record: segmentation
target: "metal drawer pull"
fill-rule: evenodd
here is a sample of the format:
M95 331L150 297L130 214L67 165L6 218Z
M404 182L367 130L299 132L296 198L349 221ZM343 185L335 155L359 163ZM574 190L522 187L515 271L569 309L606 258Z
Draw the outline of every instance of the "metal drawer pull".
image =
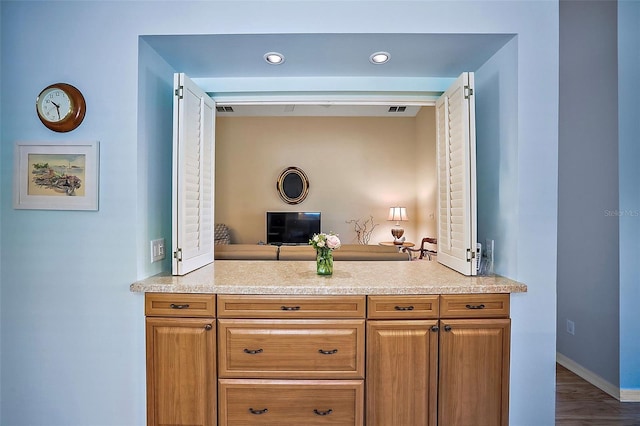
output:
M263 352L263 350L262 348L254 350L252 350L245 348L244 351L244 353L251 354L258 354Z
M266 408L261 410L257 410L252 408L249 408L249 412L255 415L259 415L264 414L268 412L268 409Z
M320 411L316 409L314 409L313 412L317 415L321 416L325 416L330 414L334 411L331 409L329 409L325 411Z
M485 307L485 305L483 304L477 305L473 305L467 304L466 307L468 309L484 309Z
M449 325L446 325L445 324L444 329L446 332L450 332L452 329L453 328Z
M210 324L206 324L204 327L205 330L208 331L212 330L213 326Z
M410 306L412 305L404 307L400 306L395 306L394 309L400 311L410 311L414 310L414 306Z
M188 304L172 304L174 303L170 304L170 308L173 309L185 309L189 308L190 305Z
M325 355L330 355L334 354L338 352L338 349L328 350L319 349L318 352Z
M439 327L437 325L433 325L431 328L432 333L433 332L437 332L439 331Z
M285 306L281 306L281 310L286 311L295 311L300 310L300 306L290 306L292 307Z

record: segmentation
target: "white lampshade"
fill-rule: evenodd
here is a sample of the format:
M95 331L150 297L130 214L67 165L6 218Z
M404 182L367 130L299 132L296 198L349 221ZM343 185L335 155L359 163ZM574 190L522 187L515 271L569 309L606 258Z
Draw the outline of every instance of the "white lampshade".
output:
M408 218L405 207L391 207L389 211L388 221L406 221L409 219Z

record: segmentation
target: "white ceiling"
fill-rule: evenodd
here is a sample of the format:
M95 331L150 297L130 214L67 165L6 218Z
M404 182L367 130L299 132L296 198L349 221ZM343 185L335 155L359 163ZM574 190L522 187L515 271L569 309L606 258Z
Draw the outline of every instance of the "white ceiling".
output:
M300 78L386 78L395 81L411 78L454 78L464 71L474 71L512 38L512 34L379 34L251 34L213 35L155 35L142 37L170 66L194 79L259 78L291 77ZM358 113L344 105L296 105L291 112L290 104L282 102L270 108L275 115L388 115L389 104L363 109ZM264 105L259 109L252 105L233 104L234 115L264 115ZM391 59L384 65L374 65L369 62L370 55L378 51L390 52ZM282 65L269 65L263 58L264 54L273 51L281 53L286 57ZM394 117L415 114L418 108L413 107L403 114L393 113Z

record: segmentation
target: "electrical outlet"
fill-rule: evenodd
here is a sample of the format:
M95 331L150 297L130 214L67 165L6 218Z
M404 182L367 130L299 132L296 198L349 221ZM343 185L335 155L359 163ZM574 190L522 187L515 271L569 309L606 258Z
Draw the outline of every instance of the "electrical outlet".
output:
M151 241L151 262L153 263L165 259L166 255L165 250L165 239L164 238Z
M486 239L485 246L485 257L488 259L486 260L492 264L493 264L494 260L495 242L495 240L491 239Z
M485 244L483 248L483 275L494 275L494 264L495 242L493 239L486 239Z
M566 329L567 333L572 334L570 335L575 335L575 323L572 321L568 319L566 321Z

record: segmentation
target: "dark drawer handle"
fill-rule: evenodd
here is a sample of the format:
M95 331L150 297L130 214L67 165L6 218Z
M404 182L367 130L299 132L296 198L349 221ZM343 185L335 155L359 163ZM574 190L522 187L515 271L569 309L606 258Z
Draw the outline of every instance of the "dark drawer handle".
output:
M244 353L251 354L258 354L263 352L263 350L262 348L254 350L252 350L245 348L244 351Z
M446 325L445 324L444 329L446 332L450 332L452 329L453 328L449 325Z
M334 354L338 352L338 349L328 350L319 349L318 352L325 355L330 355Z
M251 414L258 415L264 414L268 412L268 409L266 408L261 410L257 410L252 408L249 408L249 411Z
M313 412L317 415L321 416L325 416L330 414L334 411L331 409L329 409L325 411L320 411L316 409L314 409Z
M292 307L286 306L281 306L281 310L286 311L296 311L300 310L300 306L290 306Z
M433 332L437 332L439 331L439 327L437 325L433 325L431 328L432 333Z
M477 305L473 305L467 304L466 307L468 309L484 309L485 307L485 305L483 304Z
M213 326L210 324L206 324L204 327L205 330L208 331L212 330Z
M405 306L407 307L399 306L395 306L394 309L398 311L410 311L414 310L414 306Z
M172 304L174 303L170 304L170 308L173 309L185 309L189 308L190 305L188 304Z

